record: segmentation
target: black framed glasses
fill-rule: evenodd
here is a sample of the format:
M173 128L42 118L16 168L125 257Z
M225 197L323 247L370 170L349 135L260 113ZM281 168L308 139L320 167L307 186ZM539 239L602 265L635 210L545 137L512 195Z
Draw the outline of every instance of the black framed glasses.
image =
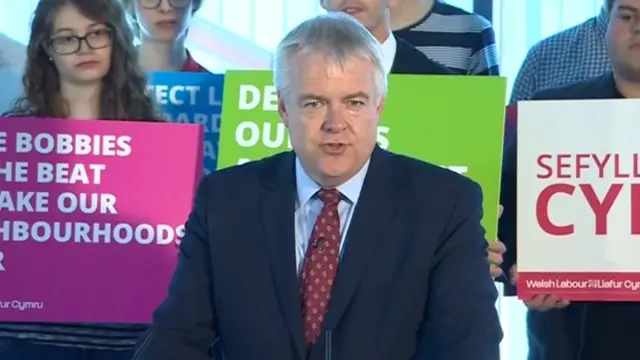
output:
M139 0L141 6L145 9L157 9L161 4L163 0ZM192 0L167 0L170 6L175 9L183 9L189 6Z
M82 36L72 35L64 35L51 38L48 43L51 49L58 55L70 55L78 52L81 48L83 42L85 42L89 48L95 50L105 48L111 46L113 37L113 31L108 28L95 30Z

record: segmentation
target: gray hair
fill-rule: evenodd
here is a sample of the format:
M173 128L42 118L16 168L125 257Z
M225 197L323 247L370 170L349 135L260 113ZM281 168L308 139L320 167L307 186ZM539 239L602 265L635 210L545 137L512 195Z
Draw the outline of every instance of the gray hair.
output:
M376 83L380 96L385 94L387 90L387 79L382 50L379 42L367 29L351 16L340 12L334 12L320 15L303 22L288 33L278 45L273 62L274 84L277 91L285 92L288 87L288 73L291 68L290 63L295 57L307 55L318 55L343 67L350 60L354 58L369 60L373 63L375 70Z

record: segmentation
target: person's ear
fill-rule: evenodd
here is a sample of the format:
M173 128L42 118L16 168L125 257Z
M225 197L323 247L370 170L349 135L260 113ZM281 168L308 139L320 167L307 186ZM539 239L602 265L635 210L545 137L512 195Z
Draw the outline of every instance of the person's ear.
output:
M278 104L278 111L280 115L282 121L284 125L288 128L289 126L289 116L287 108L285 102L284 94L280 91L277 92Z
M384 110L384 109L386 102L386 96L382 95L384 96L381 96L379 101L377 105L376 111L379 116L381 116Z
M53 61L53 50L52 52L51 47L45 44L42 45L42 50L45 55L50 62Z

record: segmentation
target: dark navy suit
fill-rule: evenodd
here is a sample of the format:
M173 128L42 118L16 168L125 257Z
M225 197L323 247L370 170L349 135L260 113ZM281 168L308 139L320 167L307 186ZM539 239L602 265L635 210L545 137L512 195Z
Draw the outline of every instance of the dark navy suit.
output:
M152 331L139 347L135 360L210 360L210 347L214 341L227 360L325 360L326 333L331 330L332 360L498 360L502 334L495 305L497 292L489 272L486 241L480 224L482 195L478 184L448 170L376 148L372 157L349 229L322 335L307 357L303 344L302 318L295 261L294 224L295 182L293 153L283 153L263 160L211 173L200 185L181 245L179 262L166 300L154 314Z

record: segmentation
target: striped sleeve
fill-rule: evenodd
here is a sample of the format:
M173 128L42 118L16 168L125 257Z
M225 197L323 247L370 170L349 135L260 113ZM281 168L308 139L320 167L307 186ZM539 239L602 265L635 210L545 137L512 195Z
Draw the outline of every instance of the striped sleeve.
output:
M469 75L499 75L499 62L497 48L495 38L495 32L491 26L487 21L487 26L481 31L477 48L475 50L471 56L468 71Z

